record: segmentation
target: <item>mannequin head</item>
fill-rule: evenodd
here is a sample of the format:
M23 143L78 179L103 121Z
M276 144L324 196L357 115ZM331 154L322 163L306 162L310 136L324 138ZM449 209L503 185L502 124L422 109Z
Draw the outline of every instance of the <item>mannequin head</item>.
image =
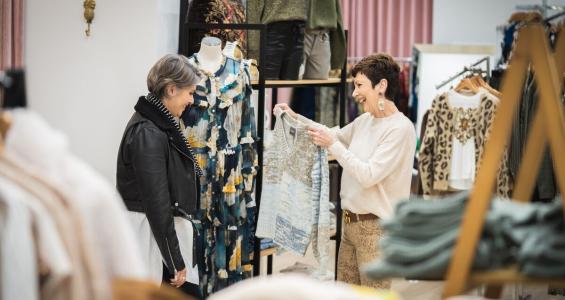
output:
M212 73L219 69L223 61L223 56L221 46L221 40L217 38L213 37L204 37L201 42L201 46L199 51L197 55L198 61L200 68L207 72Z
M204 37L201 42L201 45L212 46L221 46L221 41L219 38L213 37Z

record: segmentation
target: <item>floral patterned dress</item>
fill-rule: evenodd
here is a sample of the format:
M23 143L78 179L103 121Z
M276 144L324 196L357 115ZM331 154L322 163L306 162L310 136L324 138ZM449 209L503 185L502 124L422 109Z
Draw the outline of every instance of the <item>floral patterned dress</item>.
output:
M258 166L257 160L255 116L250 95L252 91L249 73L247 66L235 60L225 57L222 66L212 74L201 69L196 54L189 58L190 62L200 69L204 77L197 87L194 96L194 105L185 111L181 119L183 130L195 152L198 161L204 173L201 179L201 221L205 262L201 271L205 293L211 293L252 275L251 257L256 209L252 195Z

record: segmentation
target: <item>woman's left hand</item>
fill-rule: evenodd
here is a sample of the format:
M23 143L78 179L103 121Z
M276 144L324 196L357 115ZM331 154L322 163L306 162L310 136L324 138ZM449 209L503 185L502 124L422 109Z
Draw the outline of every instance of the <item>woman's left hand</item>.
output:
M328 148L329 147L336 141L335 137L331 134L330 130L326 127L309 127L308 132L308 133L311 137L313 141L313 143L324 148Z

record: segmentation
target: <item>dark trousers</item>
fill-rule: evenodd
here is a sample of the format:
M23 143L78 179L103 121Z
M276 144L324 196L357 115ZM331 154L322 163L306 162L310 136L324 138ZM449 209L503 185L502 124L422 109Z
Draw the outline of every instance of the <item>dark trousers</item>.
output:
M265 78L273 80L279 79L284 80L294 80L298 79L300 65L303 63L305 21L281 21L268 24L266 42L264 70Z
M181 286L181 287L177 288L184 293L184 294L189 295L197 299L204 299L204 298L200 289L198 285L192 283L186 282ZM171 285L170 284L170 279L175 278L173 277L175 276L170 274L168 269L164 263L163 265L162 285L163 284Z

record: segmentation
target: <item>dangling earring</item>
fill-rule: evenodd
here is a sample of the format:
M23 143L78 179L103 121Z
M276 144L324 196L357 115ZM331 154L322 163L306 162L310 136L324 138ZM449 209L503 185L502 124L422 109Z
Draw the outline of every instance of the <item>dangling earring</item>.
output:
M381 112L385 110L385 102L383 98L382 93L379 93L379 98L377 102L377 106L379 111L381 111Z

